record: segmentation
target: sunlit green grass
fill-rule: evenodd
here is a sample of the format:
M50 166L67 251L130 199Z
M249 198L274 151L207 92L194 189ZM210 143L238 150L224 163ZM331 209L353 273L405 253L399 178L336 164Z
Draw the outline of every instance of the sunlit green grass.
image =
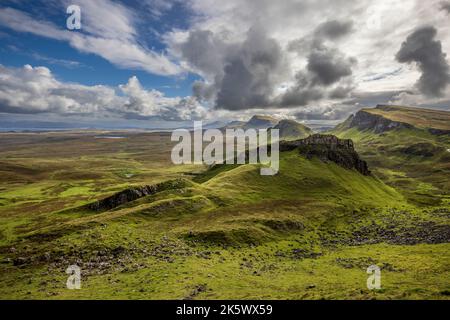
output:
M16 166L21 164L23 172L13 166L8 172L8 179L0 182L0 298L7 299L346 299L449 299L449 243L403 245L381 242L359 245L347 245L355 230L377 226L381 228L415 228L419 223L448 224L448 204L444 195L439 194L439 201L418 205L410 199L420 193L424 198L437 192L446 175L436 175L418 181L408 167L397 166L405 161L402 155L394 152L386 158L386 166L370 166L376 175L366 176L330 163L306 159L294 151L281 153L279 175L261 177L258 165L220 166L208 171L198 166L173 166L168 159L160 156L171 149L168 142L159 138L152 142L151 154L144 154L146 139L130 147L123 143L116 147L108 142L86 146L85 142L79 144L86 154L76 156L79 151L58 146L59 154L42 155L36 150L13 160ZM171 188L123 205L109 211L93 211L80 206L133 186L153 184L171 179L181 179L181 188ZM388 141L369 133L351 132L364 159L378 163L384 160L378 152ZM67 278L66 267L79 262L83 268L82 290L68 290L65 286ZM366 268L373 262L382 268L381 291L369 291L366 286ZM123 255L111 260L111 266L101 274L96 263L100 251L111 252L118 249L123 250ZM33 258L31 262L18 267L11 261L19 257ZM15 152L5 151L0 159L10 165ZM402 137L386 137L397 142L407 144L405 132ZM310 253L311 257L296 257L293 250ZM417 133L416 139L428 139L427 134ZM412 167L415 159L407 159ZM48 261L42 258L47 254L51 257ZM206 290L194 290L201 285Z

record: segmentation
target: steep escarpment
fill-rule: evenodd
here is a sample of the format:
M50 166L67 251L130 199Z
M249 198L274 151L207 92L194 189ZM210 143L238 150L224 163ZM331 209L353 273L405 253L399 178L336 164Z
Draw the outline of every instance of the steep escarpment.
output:
M351 116L343 123L337 126L334 130L343 130L352 128L356 128L361 131L370 130L377 134L397 129L418 129L425 130L434 135L446 135L450 134L450 112L441 110L437 110L399 106L383 105L379 105L375 108L370 108L362 109L355 114Z
M305 156L309 159L315 157L325 162L331 161L347 169L354 169L364 175L371 175L367 165L367 163L363 160L361 160L358 154L355 150L352 140L348 139L340 139L333 135L314 134L306 138L293 141L282 141L280 144L280 151L291 151L297 149L299 153Z
M383 116L379 114L375 114L371 112L366 109L361 109L363 110L358 111L348 124L349 128L353 128L355 127L361 130L372 130L376 133L382 133L386 131L397 129L412 129L413 125L403 122L398 121L394 121Z

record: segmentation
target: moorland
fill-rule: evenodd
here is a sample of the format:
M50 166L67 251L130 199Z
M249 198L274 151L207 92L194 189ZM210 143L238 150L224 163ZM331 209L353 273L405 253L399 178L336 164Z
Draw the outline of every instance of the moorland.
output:
M354 147L336 150L325 144L306 148L292 145L292 141L307 138L313 131L291 120L279 124L290 144L281 152L279 173L274 176L260 176L259 165L172 165L170 133L138 131L5 132L0 135L0 298L5 299L448 299L450 295L450 185L450 112L392 106L361 110L328 133L342 139L351 139ZM82 269L82 287L79 291L66 289L66 268L74 263ZM369 290L366 284L370 264L381 267L381 290ZM366 162L370 172L360 172L346 158Z

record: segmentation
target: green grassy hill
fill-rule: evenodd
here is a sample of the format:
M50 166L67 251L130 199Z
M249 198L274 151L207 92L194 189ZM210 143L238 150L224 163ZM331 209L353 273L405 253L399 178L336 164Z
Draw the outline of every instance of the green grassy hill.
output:
M380 106L373 109L363 109L330 132L342 138L352 139L355 143L357 150L367 162L377 176L390 185L401 191L411 202L424 205L431 204L449 204L450 176L450 131L448 132L450 124L450 112L413 108L390 106Z
M280 138L286 140L291 140L305 138L312 134L313 132L312 130L304 125L293 120L282 120L273 128L275 129L279 129Z
M0 248L1 259L0 296L4 298L60 298L82 299L88 298L205 299L259 299L315 299L428 298L445 299L449 289L448 260L442 259L448 249L445 236L448 229L443 213L445 208L429 210L419 209L405 201L403 195L374 176L365 176L332 163L303 157L297 150L281 153L279 175L261 177L258 165L217 166L191 179L179 179L167 184L155 193L108 210L93 210L84 206L47 213L46 218L32 228L21 229L13 228L15 234ZM75 263L83 269L82 290L65 290L65 267ZM379 265L383 271L382 291L369 291L366 287L366 268L373 263Z

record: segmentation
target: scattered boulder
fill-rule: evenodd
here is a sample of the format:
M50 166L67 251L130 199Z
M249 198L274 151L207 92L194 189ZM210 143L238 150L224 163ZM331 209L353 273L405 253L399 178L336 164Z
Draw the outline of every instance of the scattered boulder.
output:
M401 148L402 153L413 156L429 157L433 157L435 155L445 150L442 148L426 142L421 142L423 143L416 143L402 149Z

